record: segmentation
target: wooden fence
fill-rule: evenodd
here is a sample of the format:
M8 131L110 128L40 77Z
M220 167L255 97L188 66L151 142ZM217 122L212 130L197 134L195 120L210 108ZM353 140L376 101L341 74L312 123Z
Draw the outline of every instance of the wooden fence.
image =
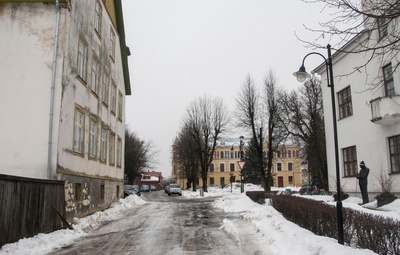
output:
M50 232L57 229L63 228L65 225L55 209L56 208L61 214L65 216L64 181L34 179L5 175L0 175L0 247L5 244L15 242L24 237L30 237L40 233Z

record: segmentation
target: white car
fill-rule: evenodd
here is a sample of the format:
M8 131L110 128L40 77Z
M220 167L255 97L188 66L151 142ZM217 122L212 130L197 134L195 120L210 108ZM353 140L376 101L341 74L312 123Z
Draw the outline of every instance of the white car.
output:
M171 196L173 194L177 194L181 196L182 196L182 191L179 184L169 184L168 192L168 196Z

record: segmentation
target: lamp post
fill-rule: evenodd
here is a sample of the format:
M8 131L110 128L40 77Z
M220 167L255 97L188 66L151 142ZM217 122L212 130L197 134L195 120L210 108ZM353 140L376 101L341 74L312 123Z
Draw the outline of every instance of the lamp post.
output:
M333 131L335 151L336 178L337 194L337 201L336 205L337 213L338 240L338 244L344 244L343 223L343 214L341 196L340 180L339 159L339 154L337 128L335 98L334 83L332 62L331 53L331 46L328 44L327 46L328 58L325 58L322 54L315 52L308 53L303 59L302 64L299 70L293 74L299 82L303 82L312 76L308 73L307 74L304 64L305 60L308 56L313 54L321 56L325 62L328 82L328 86L331 90L332 115L333 119Z
M242 151L244 143L243 142L244 137L242 136L240 136L239 139L240 139L239 148L240 157L240 161L243 161L243 149ZM243 181L244 183L243 168L241 171L241 193L245 192L244 191L244 185Z

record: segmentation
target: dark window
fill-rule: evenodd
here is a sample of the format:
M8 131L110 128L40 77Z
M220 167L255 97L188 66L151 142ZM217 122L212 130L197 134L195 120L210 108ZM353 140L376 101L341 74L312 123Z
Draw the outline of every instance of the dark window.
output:
M225 186L225 181L224 177L220 177L220 184L221 186Z
M388 34L388 20L384 18L379 18L378 21L378 27L379 35L379 39L381 39L387 36Z
M214 177L210 177L210 185L214 185Z
M338 93L339 113L339 118L342 119L352 115L352 103L351 92L350 87L348 87Z
M290 162L288 164L288 171L293 171L293 164L294 163Z
M355 176L357 172L357 160L356 147L354 146L352 147L345 148L342 150L343 154L344 172L344 176L346 177L351 176Z
M394 173L399 173L400 171L400 135L397 136L389 138L389 146L390 154L391 172Z
M76 201L81 201L82 199L82 192L81 183L75 183L74 193L75 197L74 196L75 200Z
M225 166L222 162L220 165L220 172L224 172L225 170L224 166L225 168Z
M278 171L282 171L282 163L277 163L277 169Z
M391 64L390 64L383 67L384 86L385 90L385 96L394 96L395 94L393 78L393 73Z
M100 188L100 194L101 200L104 200L105 196L105 185L101 185Z
M230 163L230 172L234 172L235 170L235 164L234 163Z
M288 176L288 180L289 184L292 184L293 182L293 176Z
M210 172L214 172L214 164L210 164Z

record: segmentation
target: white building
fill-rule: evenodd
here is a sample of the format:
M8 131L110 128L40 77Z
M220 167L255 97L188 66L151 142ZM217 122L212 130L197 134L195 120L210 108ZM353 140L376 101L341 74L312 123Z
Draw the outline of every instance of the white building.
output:
M125 44L121 0L17 1L10 0L0 3L0 50L2 58L0 72L0 114L2 118L0 137L0 173L33 178L65 180L67 218L83 216L104 208L123 195L125 111L125 95L131 94L127 60L127 48Z
M372 53L346 54L341 51L350 51L359 47L360 42L369 43L378 42L394 29L389 25L373 31L366 30L357 36L350 42L332 55L335 93L338 134L340 178L342 188L345 193L361 195L356 176L359 170L359 164L362 160L370 170L368 181L368 188L370 201L381 191L379 183L381 171L383 171L384 178L391 178L393 182L393 192L399 194L400 188L400 72L394 68L399 62L400 56L396 56L385 61L374 59L364 67L354 72L354 68L367 62ZM323 97L324 105L329 181L331 191L336 191L336 175L331 96L331 92L327 85L325 63L314 70L322 76ZM379 86L370 87L374 83Z

